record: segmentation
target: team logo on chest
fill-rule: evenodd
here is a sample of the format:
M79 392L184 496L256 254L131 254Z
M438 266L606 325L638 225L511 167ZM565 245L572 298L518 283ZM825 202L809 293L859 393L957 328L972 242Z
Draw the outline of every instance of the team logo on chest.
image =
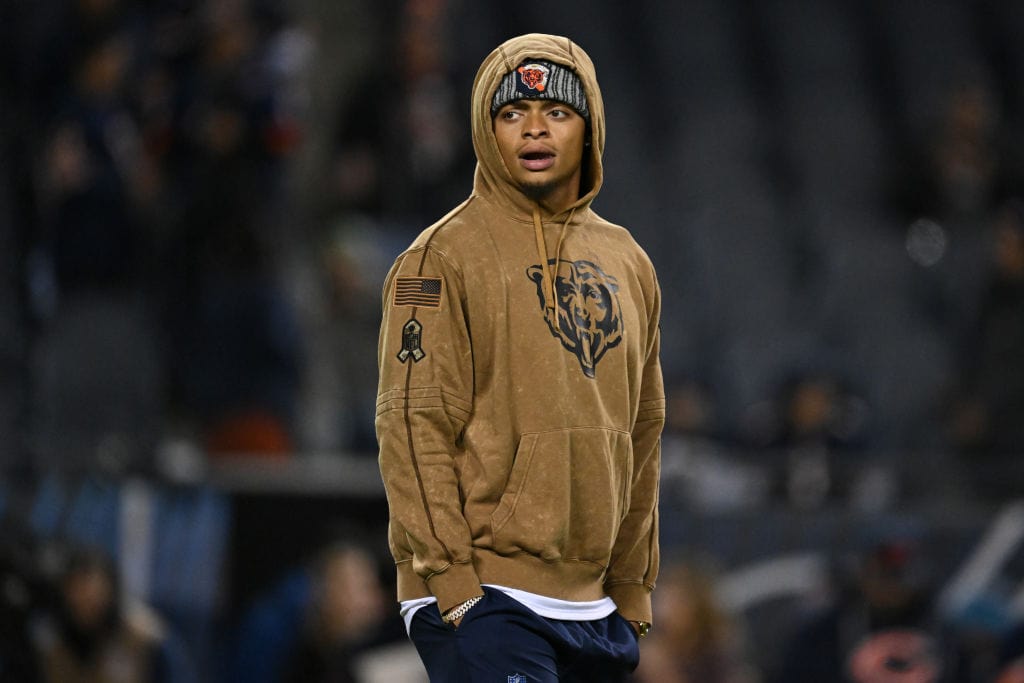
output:
M618 285L615 278L606 274L595 263L583 260L575 261L559 260L554 274L556 297L554 309L545 307L543 268L538 265L530 266L525 274L535 283L542 310L552 335L559 339L563 347L573 353L579 361L583 372L589 378L595 378L597 364L608 350L618 345L624 337L620 306L617 295ZM550 259L549 264L555 266L555 261Z

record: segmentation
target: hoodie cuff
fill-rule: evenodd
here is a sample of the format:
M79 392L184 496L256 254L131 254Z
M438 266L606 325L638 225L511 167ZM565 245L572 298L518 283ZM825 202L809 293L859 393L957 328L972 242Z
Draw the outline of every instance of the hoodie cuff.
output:
M437 598L439 611L443 614L450 609L473 597L484 595L474 567L471 562L459 564L453 564L444 571L436 574L428 578L427 582L430 592Z
M651 600L651 590L643 583L617 583L605 587L606 592L616 604L618 613L628 621L638 621L653 623Z

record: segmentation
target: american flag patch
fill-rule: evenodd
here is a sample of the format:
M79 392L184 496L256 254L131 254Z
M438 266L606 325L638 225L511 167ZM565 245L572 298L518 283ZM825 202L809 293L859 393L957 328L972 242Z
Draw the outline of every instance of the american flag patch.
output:
M406 306L440 308L443 279L435 277L430 278L420 277L399 277L396 282L393 301L394 306Z

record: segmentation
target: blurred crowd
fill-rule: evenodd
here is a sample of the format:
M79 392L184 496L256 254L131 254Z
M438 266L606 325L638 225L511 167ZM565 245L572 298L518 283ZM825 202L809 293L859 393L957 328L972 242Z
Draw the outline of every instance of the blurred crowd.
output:
M398 247L467 193L473 164L463 102L484 38L517 31L526 19L439 0L295 7L272 0L162 1L80 0L67 3L11 3L4 9L4 153L11 160L2 203L10 246L4 273L18 295L5 300L4 324L12 333L6 358L21 379L4 402L8 422L22 433L21 455L93 462L143 461L167 439L188 438L203 452L286 453L337 449L372 452L373 354L380 278ZM980 35L965 32L943 61L920 67L900 44L855 58L906 21L909 8L859 8L837 1L807 19L823 31L862 31L846 38L853 57L800 33L784 44L800 2L779 0L770 11L705 1L680 10L653 6L630 17L632 35L658 48L637 58L647 66L623 85L623 57L608 53L602 27L549 16L554 28L574 29L602 61L610 87L609 195L598 209L632 227L666 274L666 367L674 384L699 383L716 406L717 436L759 449L802 436L788 419L830 422L834 440L871 448L950 449L974 455L1012 452L1021 446L1020 317L1024 222L1020 201L1019 99L1013 85L1020 52L991 35L1003 4L974 8ZM675 87L680 112L655 155L630 119L646 115L632 90L656 88L659 80ZM731 33L661 55L659 21ZM470 20L480 27L473 40L451 40L455 28ZM730 35L752 38L744 46L713 52ZM735 120L710 117L729 103L741 106ZM814 418L831 400L853 410ZM805 62L827 56L835 61L817 73ZM600 5L597 18L617 19L615 7ZM633 197L621 178L640 172ZM820 81L836 97L828 104L814 87ZM835 81L847 74L858 79L839 90ZM950 11L972 9L948 0Z
M374 358L381 278L401 245L468 193L473 166L466 103L473 72L487 46L530 25L530 15L446 0L389 0L383 4L236 0L76 0L72 2L6 3L2 11L4 113L0 125L6 169L0 201L4 230L3 362L11 377L0 403L0 418L16 437L3 446L5 463L149 468L168 444L189 445L197 453L373 452ZM609 92L608 180L597 210L631 227L659 265L666 295L664 364L675 392L699 387L711 417L710 436L743 449L817 440L846 449L940 451L978 460L1019 451L1022 443L1021 284L1024 279L1020 76L1024 59L1010 29L1021 22L1012 2L941 0L942 11L916 13L911 3L812 3L778 0L763 6L703 0L680 7L649 2L633 12L600 2L584 23L568 7L545 14L546 30L571 33L597 56ZM615 47L607 28L625 25L632 41ZM664 27L675 26L686 37L674 53ZM657 112L646 105L652 92L663 93Z
M404 625L389 595L391 578L373 544L357 540L366 535L350 531L324 542L307 555L294 558L287 567L236 609L218 616L218 629L205 635L210 641L197 645L186 624L131 590L115 555L102 546L61 540L13 539L11 524L5 524L0 572L4 587L0 602L0 678L11 683L198 683L202 681L243 682L364 683L424 680L422 668L412 646L405 639Z
M364 531L349 530L331 538L278 575L220 625L209 648L215 656L199 658L175 622L127 591L114 558L100 547L74 544L22 545L16 553L9 544L0 558L0 577L6 585L0 603L0 677L16 683L197 683L201 681L340 683L426 682L426 677L390 595L393 574ZM744 576L742 601L728 586L732 579L715 558L686 551L670 553L665 559L653 607L657 626L641 644L641 663L631 680L640 683L751 683L845 681L852 683L1017 683L1024 665L1024 621L1005 609L976 607L955 615L943 609L932 551L913 537L878 538L851 553L822 561L821 571L802 576L803 583L784 590L762 579L763 594L750 593L753 575Z
M26 557L5 550L0 569L8 590L0 606L0 627L4 636L0 649L0 674L6 680L19 683L106 681L142 682L147 681L198 681L198 670L184 643L155 611L144 604L123 595L113 558L101 550L87 547L65 547L48 549L48 571L42 572Z
M38 464L126 468L140 464L179 418L212 448L286 450L292 446L291 431L301 370L301 337L295 307L280 281L274 251L286 237L279 232L286 210L284 164L300 139L298 79L305 39L293 31L286 15L269 4L87 1L8 4L5 8L5 144L14 192L6 209L19 247L23 321L26 335L21 448Z
M656 593L655 615L660 627L644 645L636 681L655 683L750 683L846 681L853 683L927 683L984 681L994 683L1018 681L1024 658L1024 621L997 624L991 619L944 619L938 607L934 574L922 549L906 539L890 539L870 545L823 574L821 583L806 586L799 597L789 595L785 609L776 608L787 620L756 624L747 613L730 609L720 588L721 574L705 559L678 559L669 564Z
M609 112L607 178L595 210L632 230L656 263L665 295L663 331L669 414L663 452L667 538L702 515L728 515L775 504L810 513L838 502L864 514L893 510L908 500L992 503L1019 496L1024 446L1024 142L1024 13L1016 1L712 0L491 5L460 0L304 0L10 0L0 10L0 469L23 476L57 471L181 476L232 454L293 461L313 452L372 456L380 285L393 257L409 240L469 193L473 167L468 104L473 73L487 51L512 34L535 30L571 35L594 56ZM769 634L719 600L716 562L681 560L667 568L658 593L659 627L647 643L637 681L1021 681L1024 647L1014 619L955 625L933 609L935 574L921 571L915 548L870 545ZM398 643L372 554L342 542L269 589L234 626L222 660L240 666L226 680L415 680L388 645ZM50 568L45 605L4 631L4 661L44 680L193 680L195 664L156 611L120 600L111 557L76 549ZM771 636L779 654L768 659L757 645ZM67 674L87 660L94 673Z

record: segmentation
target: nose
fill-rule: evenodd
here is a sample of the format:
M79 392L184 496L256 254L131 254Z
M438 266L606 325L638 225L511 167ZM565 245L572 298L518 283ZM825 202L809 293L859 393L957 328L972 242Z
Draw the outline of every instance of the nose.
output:
M523 131L524 137L538 138L547 136L548 132L545 118L542 112L531 112L526 115Z

